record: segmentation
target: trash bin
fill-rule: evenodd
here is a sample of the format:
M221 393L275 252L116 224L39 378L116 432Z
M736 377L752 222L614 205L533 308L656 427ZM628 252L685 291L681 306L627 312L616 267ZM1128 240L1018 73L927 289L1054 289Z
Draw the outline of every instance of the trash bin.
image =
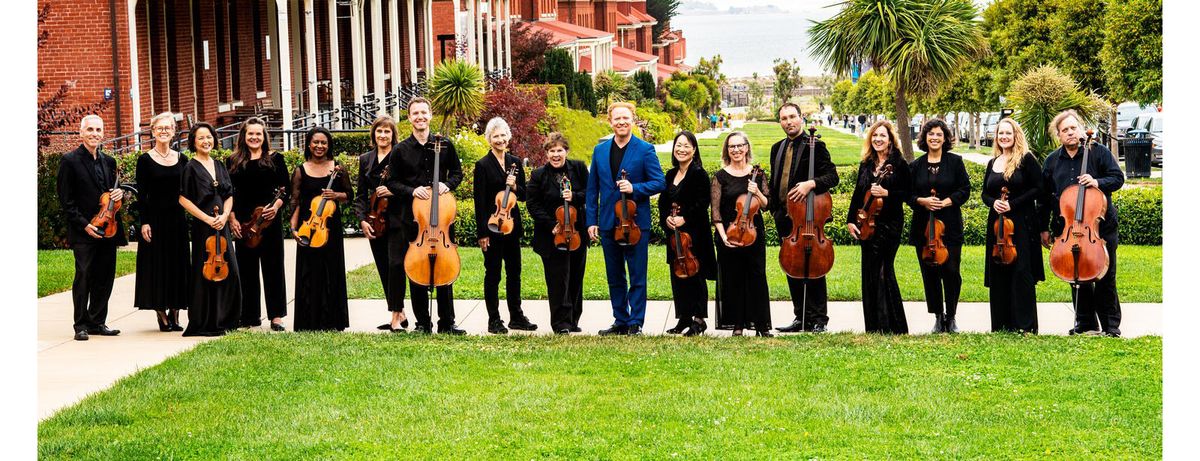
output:
M1120 149L1124 152L1125 164L1125 173L1127 178L1141 178L1150 177L1151 167L1151 149L1152 141L1145 130L1136 130L1128 133L1125 139L1120 142Z

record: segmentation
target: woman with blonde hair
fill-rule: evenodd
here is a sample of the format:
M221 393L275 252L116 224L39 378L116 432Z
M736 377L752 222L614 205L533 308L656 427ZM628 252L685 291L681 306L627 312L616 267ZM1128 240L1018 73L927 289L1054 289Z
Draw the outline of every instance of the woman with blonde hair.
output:
M853 238L860 240L861 249L862 299L866 332L905 334L909 332L894 267L894 260L900 243L904 219L902 204L908 200L911 184L910 170L899 149L898 137L892 124L884 119L874 123L866 132L857 178L847 217L847 229ZM869 239L861 239L861 223L857 223L857 215L867 195L883 199L883 206L875 218L875 230ZM884 169L891 166L892 173L884 178Z
M732 329L734 336L741 336L746 328L754 328L759 336L772 337L768 287L765 271L765 231L761 212L767 208L769 192L759 186L766 184L765 177L752 177L752 151L748 136L742 132L733 132L725 139L721 158L724 166L714 174L710 188L712 222L716 230L718 275L717 280L717 329ZM728 239L726 228L732 225L737 217L736 204L748 194L760 202L759 212L753 216L753 224L759 231L753 243L744 246Z
M1019 123L1011 118L1004 118L997 125L993 156L985 171L981 199L990 210L987 222L986 255L984 283L988 288L992 330L1036 333L1038 329L1035 286L1038 281L1045 280L1035 203L1042 193L1042 169L1034 155L1029 152L1027 142ZM1017 256L1009 265L991 256L997 237L992 230L1001 213L1013 222L1012 237Z

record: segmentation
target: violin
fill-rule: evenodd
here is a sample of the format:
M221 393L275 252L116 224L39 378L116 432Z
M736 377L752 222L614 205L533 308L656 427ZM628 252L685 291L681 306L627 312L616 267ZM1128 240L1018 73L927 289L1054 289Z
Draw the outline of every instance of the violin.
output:
M1004 213L998 213L998 217L993 224L992 229L996 240L992 248L991 255L994 262L1003 265L1011 265L1016 259L1017 255L1017 251L1013 242L1014 224L1012 220L1006 217ZM1001 195L999 200L1003 201L1007 201L1009 192L1007 186L1001 188Z
M668 241L675 256L671 264L673 272L676 278L684 279L696 275L699 271L699 261L691 251L692 245L692 238L688 233L676 228L673 232L672 238ZM678 203L673 203L672 208L671 217L677 217L679 212L679 207Z
M629 199L629 194L621 193L621 199L617 201L614 210L619 223L614 230L614 241L619 245L626 246L635 245L641 240L641 231L635 222L637 209L637 205L633 200ZM622 169L620 173L621 180L628 180L628 175L626 170Z
M207 257L203 264L202 274L205 279L214 282L219 282L225 280L229 273L228 263L224 256L227 249L228 241L223 235L223 230L219 230L213 229L213 235L206 238L205 245L206 253ZM214 206L213 213L213 217L218 217L220 213L220 206Z
M450 238L450 228L456 217L456 202L452 193L439 194L440 158L443 140L441 136L434 136L434 165L429 199L413 197L412 209L417 226L416 238L410 241L404 264L406 274L412 282L431 288L453 284L460 272L461 264L456 245Z
M279 187L271 200L264 205L256 207L251 216L250 220L242 223L240 230L243 240L248 248L254 248L258 246L262 239L264 230L272 224L279 215L278 211L275 216L270 219L265 219L263 216L265 207L271 206L276 201L281 199L285 191L285 187Z
M310 204L310 216L300 227L296 234L297 244L307 247L320 248L328 241L329 230L327 226L328 219L335 214L337 208L336 203L330 204L331 200L322 195L313 198ZM343 168L339 165L335 165L325 189L331 189L338 174Z
M370 207L366 219L372 230L377 237L382 235L387 230L387 218L386 214L389 204L389 197L379 197L377 191L372 191L369 198ZM389 176L390 168L385 168L380 176L379 185L385 183Z
M510 234L514 228L514 220L511 213L516 203L516 199L512 195L512 188L506 184L505 189L497 193L495 199L495 210L488 220L487 227L492 232L504 235ZM516 164L512 164L507 170L507 176L514 176L516 173Z
M943 238L945 227L944 223L936 217L936 212L931 210L925 231L926 243L922 248L920 257L921 261L931 266L939 266L945 263L948 257L948 249L944 246ZM935 181L939 168L931 165L930 170ZM931 198L937 199L937 194L936 189L931 188Z
M726 239L732 244L743 247L752 245L757 237L757 231L753 221L754 216L760 211L761 203L754 194L747 191L742 198L736 202L736 217L726 230ZM754 180L763 174L759 165L754 165L750 175L750 181L759 182Z
M1073 284L1098 280L1107 272L1109 265L1106 243L1099 235L1099 226L1107 207L1106 197L1099 189L1078 184L1072 184L1063 191L1059 199L1060 214L1067 220L1061 232L1054 240L1050 255L1050 265L1056 276L1063 280ZM1088 130L1083 146L1081 175L1086 173L1090 148L1094 135L1094 131Z
M857 212L856 217L856 223L859 228L859 240L868 240L873 236L876 226L875 219L882 208L884 203L883 197L876 197L870 194L869 190L864 195L863 204ZM891 164L885 164L879 176L873 181L872 185L879 185L894 172Z
M97 233L102 235L106 238L111 238L115 236L119 225L116 215L121 207L123 200L112 200L111 195L111 191L119 187L119 173L116 173L117 178L114 182L114 186L108 191L103 192L100 197L100 209L95 216L88 222L93 226L97 228Z
M792 223L791 233L781 242L779 257L781 268L790 277L800 279L813 279L823 277L831 270L834 260L834 249L832 243L825 234L824 227L832 218L832 199L829 191L818 195L811 189L803 199L795 201L789 200L787 204L787 213ZM815 176L815 145L820 136L815 134L817 128L809 127L809 179ZM788 187L785 183L779 187Z
M556 221L556 226L554 230L554 244L557 249L567 251L574 251L580 248L581 240L579 233L576 228L577 213L573 212L573 208L568 200L564 199L563 205L557 208L555 213ZM560 177L560 191L570 190L571 184L565 174Z

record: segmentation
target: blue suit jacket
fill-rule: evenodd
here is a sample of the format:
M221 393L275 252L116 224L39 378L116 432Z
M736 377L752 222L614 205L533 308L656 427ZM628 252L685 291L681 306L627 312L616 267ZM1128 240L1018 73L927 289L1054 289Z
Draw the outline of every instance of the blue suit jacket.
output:
M665 177L653 145L634 136L626 147L626 152L620 167L627 171L633 190L630 198L637 203L637 216L635 222L647 234L651 224L649 197L665 190ZM610 151L614 140L610 139L601 143L594 148L588 179L586 202L586 226L599 226L600 230L612 230L616 225L617 219L613 210L621 195L612 176L610 161Z

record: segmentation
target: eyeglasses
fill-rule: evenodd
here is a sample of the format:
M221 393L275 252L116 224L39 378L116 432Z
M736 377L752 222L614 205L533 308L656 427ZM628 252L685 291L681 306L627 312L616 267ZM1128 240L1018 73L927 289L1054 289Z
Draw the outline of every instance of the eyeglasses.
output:
M153 128L154 133L155 132L169 132L174 131L174 127L164 126L158 126Z
M746 148L748 147L748 143L740 143L738 144L729 144L728 147L731 150L735 150L739 149Z

